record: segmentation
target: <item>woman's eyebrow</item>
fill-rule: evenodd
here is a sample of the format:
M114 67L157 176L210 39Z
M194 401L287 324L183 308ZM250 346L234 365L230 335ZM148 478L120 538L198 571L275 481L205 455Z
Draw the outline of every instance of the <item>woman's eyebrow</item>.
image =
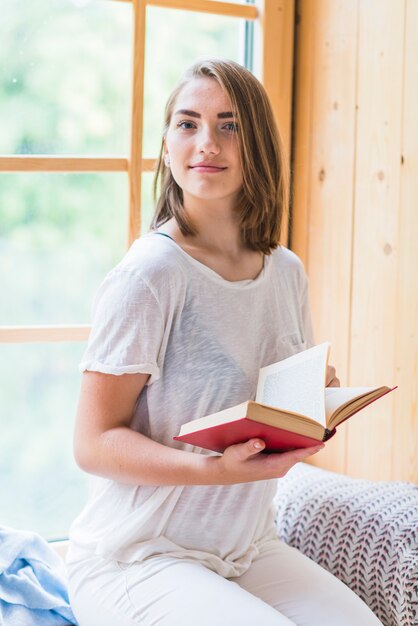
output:
M197 112L190 110L184 109L180 109L175 112L175 115L186 115L191 117L200 118L201 118L201 114ZM231 118L235 117L235 116L233 112L222 112L217 114L217 117L221 119L227 118Z

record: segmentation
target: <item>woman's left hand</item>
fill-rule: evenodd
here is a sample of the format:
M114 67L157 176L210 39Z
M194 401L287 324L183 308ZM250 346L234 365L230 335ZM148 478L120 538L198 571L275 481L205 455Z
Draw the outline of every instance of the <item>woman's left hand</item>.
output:
M336 371L335 367L334 367L330 365L327 366L326 383L326 387L340 387L340 381L336 376Z

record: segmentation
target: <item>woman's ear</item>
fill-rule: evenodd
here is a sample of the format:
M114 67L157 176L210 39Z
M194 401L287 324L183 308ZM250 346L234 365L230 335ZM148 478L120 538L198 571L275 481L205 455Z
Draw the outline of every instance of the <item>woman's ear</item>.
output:
M169 166L170 164L170 159L168 151L166 145L165 140L163 145L164 155L164 162L166 166Z

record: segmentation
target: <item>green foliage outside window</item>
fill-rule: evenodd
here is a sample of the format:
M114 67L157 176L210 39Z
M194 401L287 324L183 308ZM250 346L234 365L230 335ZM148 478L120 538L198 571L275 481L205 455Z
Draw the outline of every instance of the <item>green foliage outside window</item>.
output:
M131 95L132 9L130 3L80 0L2 0L0 27L0 153L98 156L129 156ZM122 257L127 244L128 181L125 173L94 174L0 173L0 258L2 297L0 304L0 325L70 324L89 323L93 293L107 271ZM86 497L86 478L76 467L72 458L72 433L79 383L77 365L85 345L81 343L0 345L0 523L35 530L49 537L65 536L69 525ZM165 100L184 69L200 56L223 56L242 61L244 24L238 19L148 7L147 24L143 155L152 158L158 151ZM145 231L152 213L151 175L143 175L143 221Z

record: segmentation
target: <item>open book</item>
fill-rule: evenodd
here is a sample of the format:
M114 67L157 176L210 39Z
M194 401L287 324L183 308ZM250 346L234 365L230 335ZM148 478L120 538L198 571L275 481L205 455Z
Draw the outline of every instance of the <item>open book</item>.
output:
M182 441L199 447L221 452L230 445L256 437L264 440L266 444L265 451L282 451L315 445L331 438L336 433L336 427L351 416L394 389L384 386L375 388L365 387L325 387L330 344L327 342L301 352L281 361L260 369L255 401L249 400L238 405L184 424L175 440Z

